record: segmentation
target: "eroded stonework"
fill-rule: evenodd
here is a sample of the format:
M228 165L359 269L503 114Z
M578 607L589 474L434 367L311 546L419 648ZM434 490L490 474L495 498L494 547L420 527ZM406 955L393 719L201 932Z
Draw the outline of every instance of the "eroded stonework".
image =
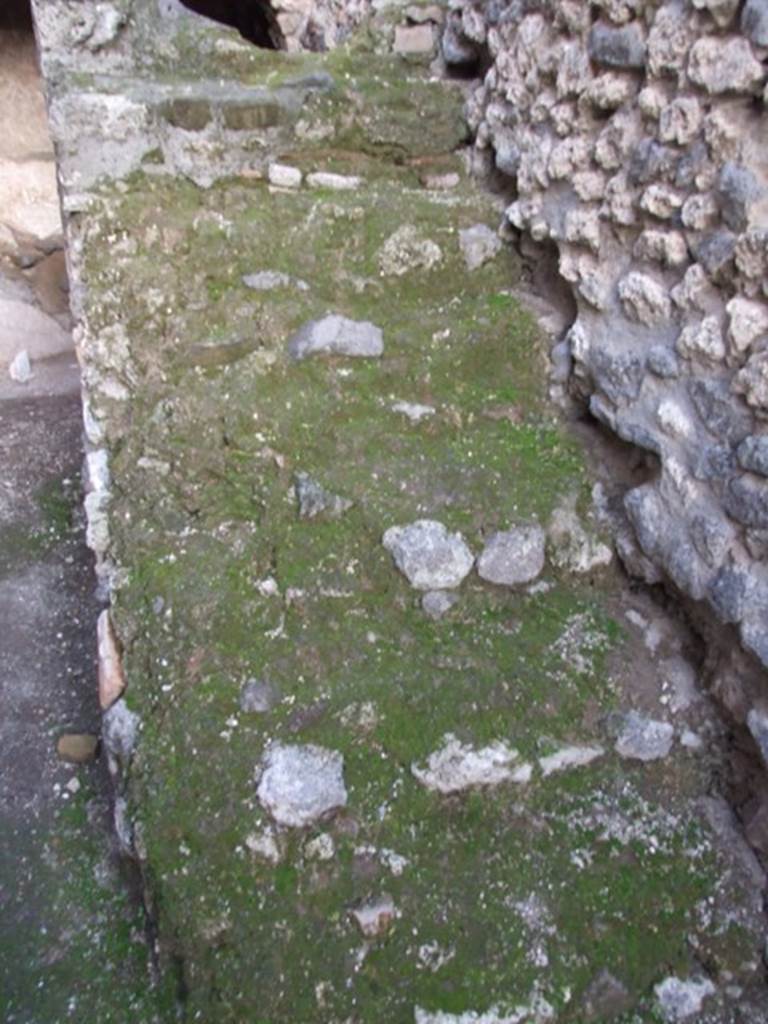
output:
M519 0L503 5L454 1L443 50L449 64L487 63L488 71L469 101L470 118L485 165L511 179L518 194L505 213L510 228L557 245L560 273L572 286L579 312L564 342L572 363L572 387L597 419L624 440L650 452L659 462L654 479L626 495L625 506L635 544L624 538L622 553L630 568L655 583L660 573L691 599L707 604L721 623L737 625L742 644L768 665L768 479L760 457L768 415L768 138L765 4L678 1L586 4L563 0ZM751 700L766 699L753 686Z

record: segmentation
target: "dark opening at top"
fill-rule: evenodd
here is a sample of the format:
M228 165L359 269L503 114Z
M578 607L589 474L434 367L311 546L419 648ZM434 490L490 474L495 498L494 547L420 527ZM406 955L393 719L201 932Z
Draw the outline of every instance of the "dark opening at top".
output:
M267 0L180 0L186 8L215 21L237 29L243 37L257 46L276 50L285 48L285 42L274 12Z
M14 30L28 32L32 32L32 18L30 0L0 0L0 30Z

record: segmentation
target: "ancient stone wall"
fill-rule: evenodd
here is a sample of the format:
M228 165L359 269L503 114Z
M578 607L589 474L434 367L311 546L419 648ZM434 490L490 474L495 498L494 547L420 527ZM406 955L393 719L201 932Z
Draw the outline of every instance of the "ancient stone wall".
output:
M634 531L621 537L620 548L630 569L653 583L664 577L696 602L704 602L723 624L737 624L743 645L768 664L768 570L765 564L768 539L768 144L767 89L768 7L764 0L601 0L592 4L567 0L516 0L506 3L454 2L442 49L449 65L488 68L470 103L470 119L488 169L502 174L517 192L505 215L512 229L557 245L560 273L572 286L579 313L556 357L572 361L572 385L594 417L624 439L658 457L657 477L626 494L625 508Z

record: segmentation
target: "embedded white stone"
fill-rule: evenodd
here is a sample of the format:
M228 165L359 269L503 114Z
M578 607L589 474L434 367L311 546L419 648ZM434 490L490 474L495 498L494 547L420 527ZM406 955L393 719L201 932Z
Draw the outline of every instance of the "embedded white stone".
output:
M273 828L269 826L259 833L253 833L246 837L245 844L249 851L256 856L261 858L275 866L280 862L282 854Z
M249 288L259 291L268 291L280 288L293 287L300 291L309 291L309 286L306 282L279 271L266 270L243 276L242 281Z
M671 749L675 730L671 724L650 719L635 712L631 712L626 715L623 728L614 747L621 757L645 761L657 760L668 756Z
M604 755L605 751L600 747L586 747L573 746L562 749L552 754L538 759L542 774L546 777L556 772L586 765Z
M396 401L391 406L392 411L400 413L404 415L412 422L416 423L435 414L436 410L433 406L423 404L404 401Z
M654 326L669 319L671 312L671 305L669 296L663 285L648 275L633 270L623 278L618 287L620 297L626 314L632 319L647 326Z
M102 736L105 748L108 754L109 767L113 775L126 767L133 754L137 741L141 723L139 715L129 709L123 697L114 703L102 716Z
M665 266L674 267L681 266L688 262L688 252L686 240L682 232L676 230L654 229L650 228L643 231L639 237L634 250L635 256L642 260L661 262Z
M563 506L554 510L547 531L550 544L550 559L558 567L577 574L585 574L611 563L613 558L613 550L585 530L573 508Z
M278 824L293 827L304 827L347 805L347 795L343 775L343 756L338 752L315 745L288 745L277 742L268 747L257 773L259 779L257 793L260 802Z
M702 86L712 95L732 91L748 91L761 82L763 75L763 69L746 39L735 37L725 39L712 36L707 36L694 43L689 56L688 73L692 81Z
M396 916L397 912L394 902L389 896L384 895L378 899L365 904L352 911L352 915L360 930L365 938L375 938L388 931Z
M495 533L491 536L479 557L477 565L478 573L483 579L496 584L510 586L531 581L541 573L545 563L545 533L538 525L520 527Z
M308 175L306 180L309 187L324 188L337 191L354 190L359 188L362 184L362 179L358 176L344 175L328 172L313 172Z
M729 318L728 336L732 346L736 352L741 353L747 351L750 347L761 335L768 334L768 304L737 296L727 303L726 308Z
M648 187L640 198L640 205L642 209L660 219L667 219L673 216L675 212L682 207L684 199L682 194L669 186L658 184L653 184Z
M659 112L659 138L665 142L672 142L682 145L688 145L695 137L701 128L702 118L701 106L695 97L677 97Z
M480 268L483 264L494 258L502 248L502 243L496 232L484 224L477 224L459 231L459 240L460 248L465 260L466 267L470 272Z
M436 621L443 617L455 604L459 599L455 593L448 591L427 591L422 598L422 607L426 615L430 618Z
M679 354L686 357L700 357L715 362L722 360L726 353L719 320L717 316L707 316L699 323L690 324L683 329L676 343L676 347Z
M768 713L753 707L747 715L747 725L759 749L764 762L768 765Z
M657 420L664 431L671 436L683 438L691 436L695 430L694 424L692 419L675 398L668 397L662 400L659 404L657 411Z
M292 358L299 360L318 354L339 355L351 357L373 358L381 356L383 352L383 331L378 327L369 321L355 321L337 314L330 314L320 319L307 322L292 336L288 343L288 351Z
M304 853L308 858L323 861L331 860L335 854L335 844L332 836L328 833L321 833L306 843L304 849Z
M600 218L598 210L594 208L580 209L576 208L567 212L565 219L565 237L567 241L578 244L583 244L590 248L593 252L598 253L600 246Z
M684 226L694 230L703 230L714 224L719 214L718 204L713 193L697 193L686 200L682 208L681 217Z
M454 793L477 786L491 786L510 781L526 782L530 777L530 765L519 763L519 752L500 740L485 747L477 749L464 744L452 734L446 734L443 738L443 746L428 756L425 768L412 763L411 770L415 778L428 789L445 794Z
M390 527L383 536L383 545L391 554L398 568L415 588L426 591L451 589L458 587L474 566L474 557L460 533L450 533L442 523L431 520L418 520L410 525Z
M384 243L376 256L381 274L385 276L402 276L417 269L429 270L442 260L442 249L433 241L423 236L414 225L406 224L396 230Z
M716 989L712 982L706 978L686 980L681 980L671 975L653 988L664 1020L672 1024L689 1019L702 1010L704 1000L715 993Z
M269 165L268 174L268 179L271 184L278 187L289 188L298 188L301 184L303 176L300 169L292 166L274 163Z
M553 1006L537 992L533 992L528 1003L516 1005L510 1008L494 1006L485 1011L469 1010L458 1014L442 1011L427 1011L417 1006L414 1010L414 1024L545 1024L556 1019L556 1012Z

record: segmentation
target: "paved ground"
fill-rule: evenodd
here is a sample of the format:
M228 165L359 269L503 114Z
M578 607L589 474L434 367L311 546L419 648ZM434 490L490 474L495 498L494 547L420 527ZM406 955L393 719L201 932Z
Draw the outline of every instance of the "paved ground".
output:
M46 1024L97 1011L103 1020L121 1020L133 991L146 987L145 954L140 915L128 899L112 847L106 772L101 761L77 767L57 758L56 741L63 732L99 732L99 712L96 699L94 625L97 613L91 557L84 545L80 507L81 425L77 367L67 356L39 367L34 381L25 387L3 380L0 389L0 705L4 711L0 720L0 1019L11 1024Z
M96 694L95 620L98 612L92 559L84 544L81 469L83 459L79 370L69 341L66 284L52 153L31 33L5 31L17 4L4 5L0 17L0 648L0 1018L6 1024L49 1024L70 1019L113 1021L153 1019L143 1002L148 985L147 953L140 907L131 897L113 846L108 777L101 758L80 767L60 760L55 746L62 732L99 734L100 717ZM25 385L10 380L6 363L23 347L33 360L33 377Z

